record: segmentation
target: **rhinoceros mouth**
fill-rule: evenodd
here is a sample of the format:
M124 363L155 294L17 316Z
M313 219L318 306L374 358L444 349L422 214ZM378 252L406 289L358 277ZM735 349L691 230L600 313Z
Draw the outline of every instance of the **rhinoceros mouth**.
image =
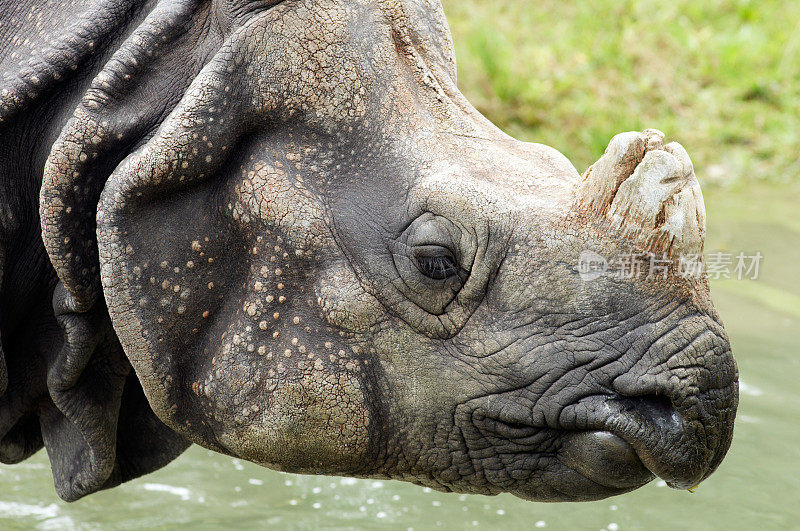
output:
M717 431L713 424L716 419L705 418L698 408L683 410L673 408L669 401L660 396L645 396L632 398L615 396L591 396L564 408L559 416L558 425L539 425L504 413L480 415L479 430L518 445L541 445L541 440L548 439L554 441L550 447L558 465L579 474L595 487L604 488L609 496L641 487L656 477L663 479L669 486L678 489L687 489L695 486L711 474L727 450L729 441L720 441L709 434Z
M645 466L632 445L622 437L605 430L553 430L530 425L506 421L495 418L481 418L480 423L481 430L519 446L528 444L532 447L539 445L545 436L557 441L552 452L558 463L576 472L591 482L613 493L629 491L644 485L654 478L653 473Z
M591 401L583 406L594 412L586 415L588 429L601 429L629 445L641 465L653 475L662 478L671 488L686 489L696 486L712 472L716 442L707 437L706 430L716 419L705 419L706 423L700 420L698 412L694 410L679 411L671 406L668 400L658 396L645 396L634 398L605 397ZM629 463L634 467L632 458Z

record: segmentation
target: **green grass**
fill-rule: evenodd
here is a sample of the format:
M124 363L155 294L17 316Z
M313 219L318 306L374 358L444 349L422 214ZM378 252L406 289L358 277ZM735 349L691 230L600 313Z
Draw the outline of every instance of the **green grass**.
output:
M546 143L565 153L581 172L601 155L610 138L617 132L655 127L685 145L705 187L766 180L780 182L800 180L800 2L793 0L676 0L669 2L606 0L583 2L504 0L443 0L456 43L460 87L476 107L507 132L521 139Z

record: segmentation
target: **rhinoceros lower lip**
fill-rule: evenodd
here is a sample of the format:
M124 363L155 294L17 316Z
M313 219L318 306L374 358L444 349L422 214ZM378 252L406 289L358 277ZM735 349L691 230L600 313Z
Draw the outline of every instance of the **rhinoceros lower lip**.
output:
M653 473L644 465L633 447L622 438L608 431L583 431L568 433L564 438L558 457L561 462L590 480L603 486L626 490L639 487L654 479Z

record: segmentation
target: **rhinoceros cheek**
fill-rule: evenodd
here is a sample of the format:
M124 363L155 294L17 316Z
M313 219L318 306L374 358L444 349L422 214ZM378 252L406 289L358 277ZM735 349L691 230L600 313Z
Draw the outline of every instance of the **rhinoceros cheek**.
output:
M369 434L370 418L361 383L355 374L346 372L335 373L315 367L298 380L282 382L267 399L267 406L259 417L251 419L244 427L225 432L219 440L227 449L236 455L271 468L294 472L352 473L361 469L369 446Z

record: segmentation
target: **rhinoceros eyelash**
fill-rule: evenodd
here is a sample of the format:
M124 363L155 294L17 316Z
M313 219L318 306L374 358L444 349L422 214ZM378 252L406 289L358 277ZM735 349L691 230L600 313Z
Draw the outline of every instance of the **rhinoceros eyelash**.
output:
M416 261L418 270L425 276L435 280L445 280L458 274L460 269L452 256L446 255L435 255L433 256L418 256Z

